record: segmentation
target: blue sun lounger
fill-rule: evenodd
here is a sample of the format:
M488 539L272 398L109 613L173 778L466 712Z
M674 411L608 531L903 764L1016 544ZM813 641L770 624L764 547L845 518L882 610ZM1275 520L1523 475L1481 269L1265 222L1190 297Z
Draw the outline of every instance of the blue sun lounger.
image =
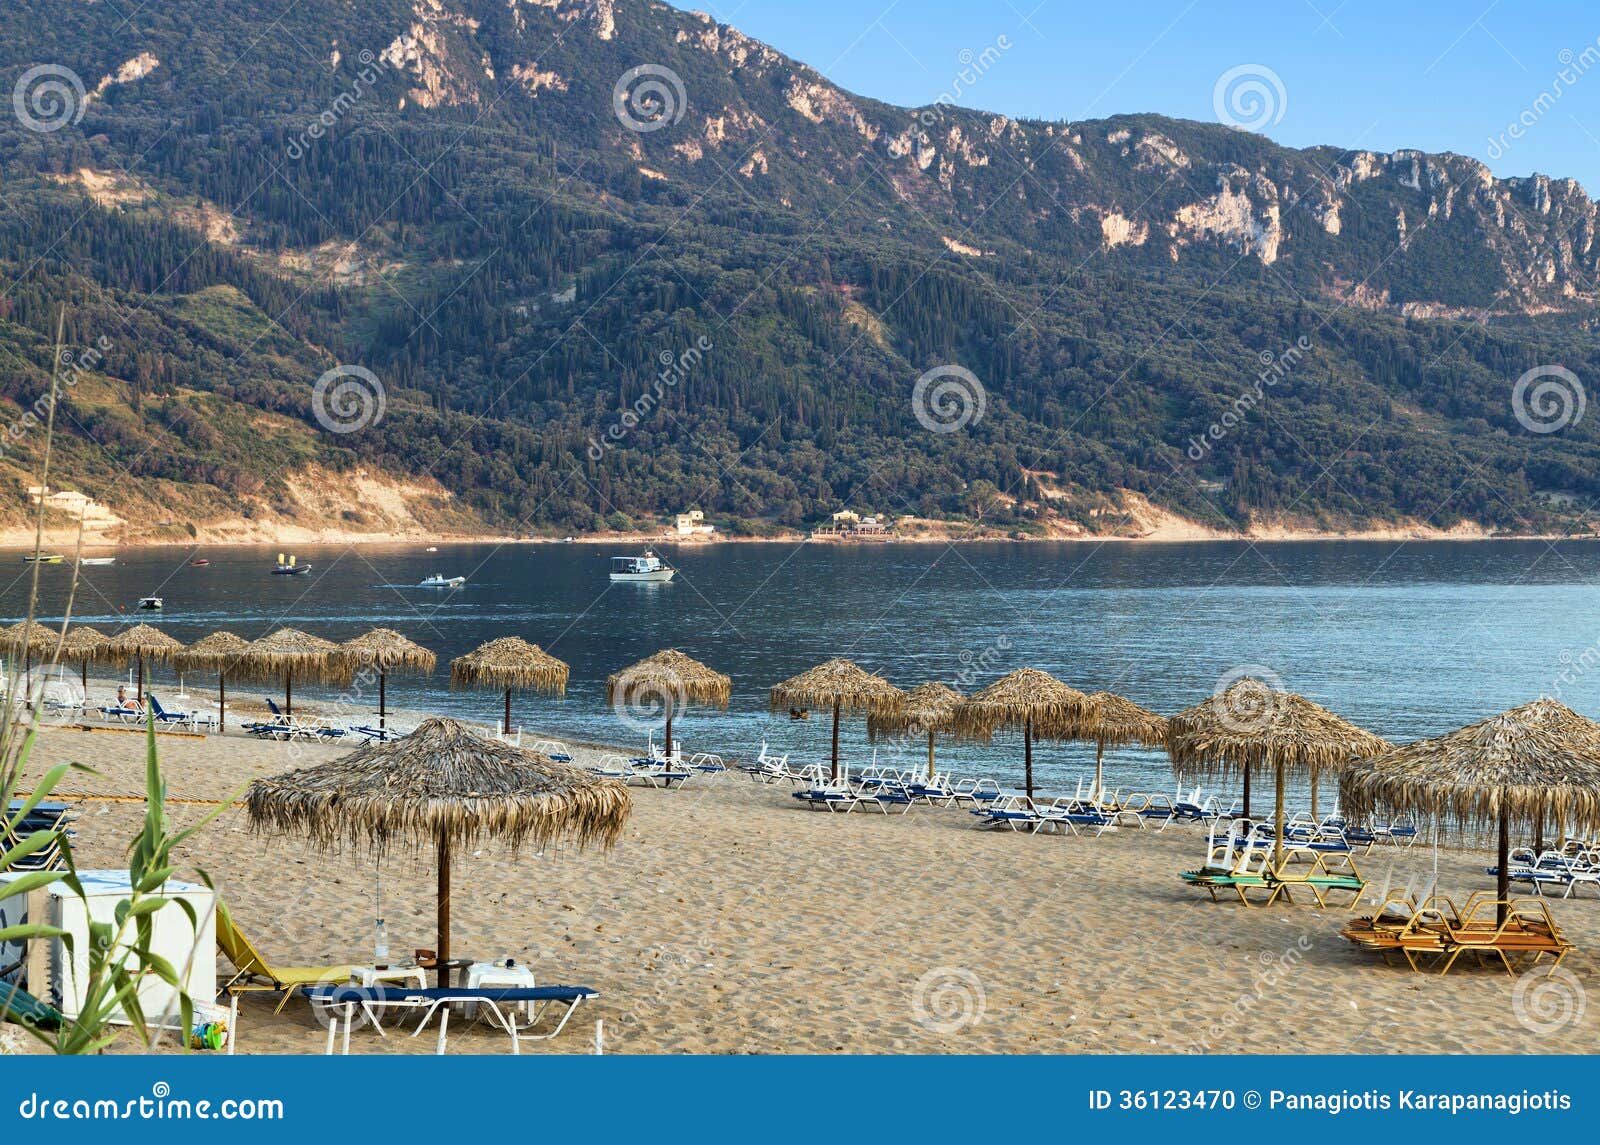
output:
M483 988L451 987L422 989L393 986L364 987L344 985L306 987L305 995L330 1014L326 1053L332 1055L336 1031L343 1022L343 1053L348 1054L350 1032L358 1014L369 1020L380 1036L385 1036L378 1020L382 1012L394 1008L423 1010L423 1018L411 1036L417 1036L438 1013L440 1021L436 1053L445 1053L451 1004L470 1003L482 1007L511 1039L513 1054L519 1054L521 1040L546 1040L559 1035L581 1003L598 995L595 989L583 986ZM553 1031L536 1035L531 1033L549 1006L562 1004L566 1007ZM527 1019L519 1023L519 1015Z

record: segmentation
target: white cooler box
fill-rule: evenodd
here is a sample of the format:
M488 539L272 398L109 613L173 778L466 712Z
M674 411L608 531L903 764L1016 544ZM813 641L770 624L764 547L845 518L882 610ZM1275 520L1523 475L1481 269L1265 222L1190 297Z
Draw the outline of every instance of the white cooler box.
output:
M37 893L44 897L47 923L73 934L74 953L70 963L64 943L56 939L49 946L49 1000L69 1018L79 1014L88 978L89 920L114 924L116 904L128 898L131 890L127 871L79 871L87 903L57 884ZM210 1004L216 997L215 894L205 886L172 880L163 889L164 898L188 900L196 916L196 926L174 902L153 913L152 949L176 969L193 1001ZM138 993L147 1022L176 1026L179 1020L176 990L153 974L145 977ZM0 914L9 926L28 920L22 896L5 897L5 883L14 876L0 875ZM0 951L0 966L21 958L20 948L7 947ZM29 991L40 996L39 983L28 983Z

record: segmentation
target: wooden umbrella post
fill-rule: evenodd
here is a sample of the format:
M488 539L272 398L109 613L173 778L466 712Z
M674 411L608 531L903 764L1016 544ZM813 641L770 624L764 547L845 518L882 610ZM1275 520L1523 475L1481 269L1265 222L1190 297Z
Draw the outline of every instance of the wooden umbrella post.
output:
M1275 769L1275 831L1273 857L1273 865L1275 869L1281 866L1285 825L1285 788L1283 763L1279 762Z
M1103 763L1104 739L1100 737L1097 741L1096 771L1093 797L1096 803L1099 803L1103 782Z
M673 755L672 744L672 731L673 711L670 693L664 701L665 707L665 756L670 761Z
M1318 781L1319 777L1317 769L1313 768L1311 774L1311 815L1314 822L1320 824L1320 820L1318 816L1318 791L1319 785Z
M509 738L511 731L511 688L507 687L504 698L503 736Z
M219 675L219 730L225 731L226 722L226 674L223 670Z
M292 674L286 671L284 684L285 688L285 715L292 715Z
M386 673L384 668L380 664L380 719L379 726L381 731L385 730L386 708Z
M935 733L931 728L928 732L927 758L928 768L928 777L931 782L935 774Z
M443 989L448 986L450 951L450 928L451 862L450 843L442 833L437 840L438 857L437 880L437 947L436 951L437 963L436 971L438 988Z
M1509 885L1509 819L1508 810L1502 801L1498 823L1497 912L1497 926L1505 924L1508 911Z
M142 652L137 659L138 668L137 669L136 700L142 703L142 693L144 678L144 658Z
M1243 787L1243 817L1247 819L1251 816L1251 769L1247 763L1244 768Z
M839 731L841 702L836 698L833 705L831 764L830 778L837 781L839 768Z
M1025 719L1025 790L1027 799L1031 805L1034 793L1032 747L1032 721L1030 713Z

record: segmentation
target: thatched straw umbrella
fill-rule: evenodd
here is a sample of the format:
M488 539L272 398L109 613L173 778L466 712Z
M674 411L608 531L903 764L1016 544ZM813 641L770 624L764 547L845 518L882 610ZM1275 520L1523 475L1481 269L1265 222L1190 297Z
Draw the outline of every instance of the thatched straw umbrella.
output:
M103 661L106 656L110 638L95 628L83 624L70 628L60 642L57 654L60 660L80 666L81 686L87 698L87 668L90 663Z
M386 676L389 671L411 671L430 675L436 667L436 654L394 630L386 628L375 628L341 646L355 669L377 668L379 674L379 728L384 730L386 723Z
M254 827L306 834L319 849L330 850L342 842L368 847L380 858L399 837L433 844L437 851L437 961L440 987L445 984L450 958L450 867L452 850L492 837L516 849L527 842L539 849L562 838L609 848L619 838L632 807L626 786L504 743L483 738L458 721L434 717L404 739L370 744L331 762L252 782L244 799Z
M1498 824L1498 864L1497 897L1504 905L1508 894L1509 821L1540 823L1549 818L1584 829L1600 831L1600 726L1553 699L1541 699L1448 733L1399 747L1361 762L1340 777L1341 802L1346 813L1356 819L1368 818L1381 808L1395 813L1453 819L1463 832Z
M104 654L108 662L122 668L132 661L137 661L138 670L135 699L142 701L144 676L146 662L171 664L184 647L180 642L152 626L142 623L118 633L109 640Z
M180 671L213 670L218 674L219 694L219 728L225 731L226 709L226 676L239 663L240 657L250 649L250 642L231 632L220 630L203 638L178 655L176 663Z
M835 658L773 686L769 694L770 709L774 711L797 707L826 706L832 708L831 776L837 780L839 757L839 726L841 713L854 712L892 714L904 706L905 694L884 678L871 674L848 660Z
M353 676L351 666L337 644L294 628L281 628L254 642L235 660L237 675L262 683L274 683L281 678L285 689L285 715L292 714L292 682L294 678L340 687L348 684Z
M492 640L451 662L451 683L453 687L492 687L505 693L503 735L509 735L511 727L511 691L535 691L550 695L564 696L570 669L567 664L520 637L512 636Z
M696 702L726 710L731 692L731 678L676 650L667 648L608 677L606 695L607 703L618 709L630 705L652 711L658 706L665 710L665 753L671 759L673 750L672 723L675 710Z
M931 780L935 772L935 735L952 729L956 710L963 700L961 693L941 682L929 681L908 692L902 710L894 713L868 714L868 737L873 739L912 732L926 732L928 776Z
M1274 688L1248 675L1200 703L1170 718L1167 751L1179 774L1192 771L1220 776L1247 772L1255 766L1271 766L1275 773L1275 825L1274 864L1281 861L1284 820L1284 779L1289 769L1315 777L1322 770L1341 770L1355 761L1387 751L1391 744L1304 697Z
M1095 742L1097 746L1094 798L1099 799L1103 784L1103 756L1106 746L1126 746L1134 744L1155 748L1165 747L1168 734L1168 719L1121 696L1105 691L1088 694L1091 708L1080 727L1081 738Z
M988 740L998 728L1021 726L1025 735L1025 793L1031 801L1034 793L1032 751L1034 738L1059 739L1074 738L1080 725L1090 712L1089 697L1043 671L1031 668L1023 668L1012 672L965 700L956 711L954 729L961 738Z
M60 632L35 620L23 620L0 632L0 643L10 655L21 655L25 662L25 695L31 696L31 660L35 652L43 655L55 648L61 636Z

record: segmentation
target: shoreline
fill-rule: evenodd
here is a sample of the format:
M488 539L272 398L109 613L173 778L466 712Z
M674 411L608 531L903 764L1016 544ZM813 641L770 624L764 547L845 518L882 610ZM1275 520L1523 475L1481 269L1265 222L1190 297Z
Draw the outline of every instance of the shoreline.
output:
M1395 529L1321 533L1284 531L1280 533L1194 535L1160 532L1139 536L1100 534L1072 536L948 535L910 535L891 538L857 539L812 536L800 533L760 537L728 536L686 538L664 534L588 534L567 539L551 537L516 537L492 534L441 537L380 534L364 534L313 540L275 541L263 540L145 539L125 541L96 541L85 537L81 553L90 557L144 549L242 550L301 549L353 547L411 547L426 543L440 548L476 545L521 546L602 545L695 548L723 545L811 544L842 547L997 544L1014 545L1163 545L1239 543L1258 545L1333 543L1446 542L1466 544L1502 542L1596 542L1600 535L1540 533L1493 534ZM0 530L0 554L25 554L34 550L34 530ZM66 541L46 530L41 551L61 554L69 564L78 550L76 532Z

